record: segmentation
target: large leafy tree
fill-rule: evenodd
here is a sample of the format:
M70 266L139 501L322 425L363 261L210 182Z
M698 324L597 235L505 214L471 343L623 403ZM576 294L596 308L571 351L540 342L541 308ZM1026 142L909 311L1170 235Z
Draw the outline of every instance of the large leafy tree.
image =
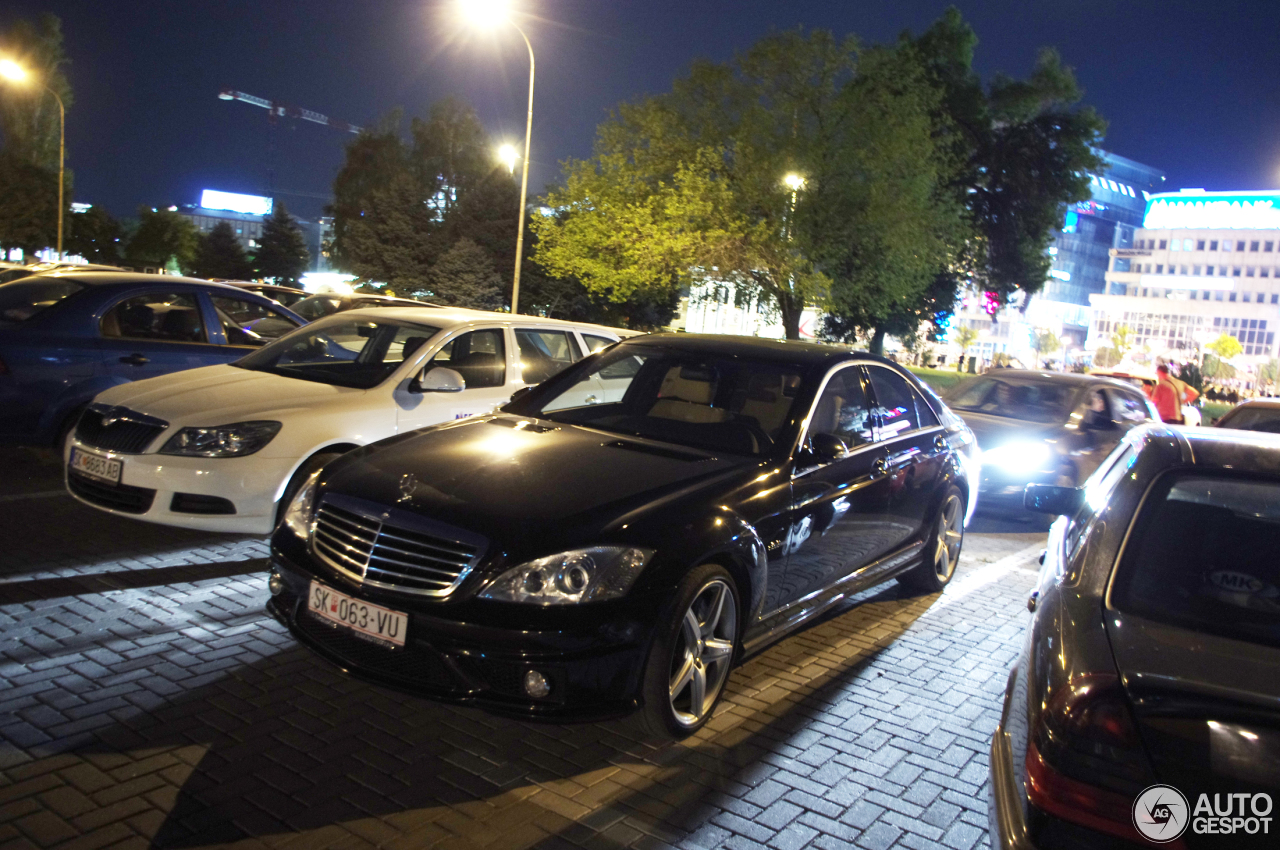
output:
M212 230L201 236L193 260L191 271L195 276L212 279L243 280L251 278L253 274L253 268L230 223L225 221L217 223Z
M140 208L137 226L128 242L125 252L126 261L132 266L156 266L175 271L187 271L191 269L199 243L199 234L190 218L168 210Z
M254 259L254 266L261 277L274 279L277 284L289 286L298 286L300 277L305 271L310 259L303 235L297 223L289 213L283 203L276 200L271 215L265 220L260 245Z
M102 207L94 205L84 212L69 216L66 222L65 249L68 254L81 256L90 262L117 265L121 263L124 234L123 226Z
M64 51L61 23L57 16L45 13L36 23L22 19L0 35L0 53L26 69L30 79L24 83L5 83L0 86L0 124L3 130L3 146L0 150L0 246L7 248L19 247L28 253L55 243L56 238L59 155L59 110L57 102L45 88L55 91L68 109L75 101L63 70L69 61ZM69 170L65 176L65 199L70 200L71 174Z

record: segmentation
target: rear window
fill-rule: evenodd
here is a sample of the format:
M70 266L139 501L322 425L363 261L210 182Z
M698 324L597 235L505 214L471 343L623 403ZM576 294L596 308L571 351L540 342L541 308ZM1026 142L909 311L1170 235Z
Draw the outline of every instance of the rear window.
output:
M70 280L53 278L39 278L31 280L17 281L0 287L0 321L13 322L22 322L60 302L71 295L85 288L82 284Z
M948 398L949 406L954 409L1041 423L1053 423L1065 420L1076 388L1066 384L1046 382L1008 381L986 376L956 387Z
M1118 610L1168 624L1248 642L1280 646L1280 522L1280 481L1189 473L1166 476L1148 498L1129 542L1111 594L1112 605Z
M1261 407L1245 407L1237 409L1218 422L1219 427L1234 429L1276 433L1280 433L1280 409Z

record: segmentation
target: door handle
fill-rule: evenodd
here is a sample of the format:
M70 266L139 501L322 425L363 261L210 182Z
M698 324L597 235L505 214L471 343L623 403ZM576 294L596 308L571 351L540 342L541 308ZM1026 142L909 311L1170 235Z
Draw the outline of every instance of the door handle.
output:
M935 435L934 444L935 449L939 452L943 452L947 450L949 446L949 443L943 435L940 434L936 436Z
M590 405L598 403L597 397L594 394L589 396L585 400L586 404Z
M873 479L884 477L888 471L888 464L885 456L879 456L872 462L871 475Z
M140 353L133 353L133 354L119 358L119 362L130 365L139 366L146 365L149 361L149 359Z

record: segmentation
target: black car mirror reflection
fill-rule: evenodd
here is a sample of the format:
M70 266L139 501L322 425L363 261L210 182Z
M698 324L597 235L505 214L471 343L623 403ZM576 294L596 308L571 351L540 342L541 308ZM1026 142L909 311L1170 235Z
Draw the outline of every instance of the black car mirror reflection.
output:
M1024 507L1031 511L1056 515L1071 515L1077 512L1083 503L1084 489L1040 484L1028 484L1024 492Z
M445 367L437 366L425 370L415 383L412 389L418 392L437 392L454 393L463 391L466 386L464 378L459 372Z
M830 433L817 433L812 436L810 442L813 457L820 462L827 462L840 459L848 455L848 447L842 438Z

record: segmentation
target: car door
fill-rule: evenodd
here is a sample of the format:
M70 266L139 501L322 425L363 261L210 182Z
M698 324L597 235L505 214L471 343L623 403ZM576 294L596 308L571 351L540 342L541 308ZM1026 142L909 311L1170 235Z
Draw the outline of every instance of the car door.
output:
M197 290L157 287L139 291L133 291L108 307L99 323L98 349L101 353L103 370L107 375L132 381L192 368L220 363L234 358L224 348L211 340Z
M515 388L509 381L510 368L506 335L503 326L459 330L451 336L427 359L419 373L424 373L435 367L444 367L457 372L465 381L465 389L456 393L422 393L422 402L409 408L397 405L398 428L401 433L441 422L489 413L509 399Z
M884 450L889 494L886 533L892 540L890 548L895 549L922 539L926 531L925 524L934 505L938 487L950 449L939 421L927 403L902 375L885 366L870 364L866 367L873 395L878 444Z
M794 462L791 506L786 544L788 556L781 566L781 576L771 576L766 593L765 612L775 610L867 567L889 551L893 542L885 531L889 501L884 449L876 444L871 409L863 368L855 363L836 367L828 376L811 413L804 440ZM819 460L811 448L816 434L830 434L842 439L848 451L845 456L832 460Z

